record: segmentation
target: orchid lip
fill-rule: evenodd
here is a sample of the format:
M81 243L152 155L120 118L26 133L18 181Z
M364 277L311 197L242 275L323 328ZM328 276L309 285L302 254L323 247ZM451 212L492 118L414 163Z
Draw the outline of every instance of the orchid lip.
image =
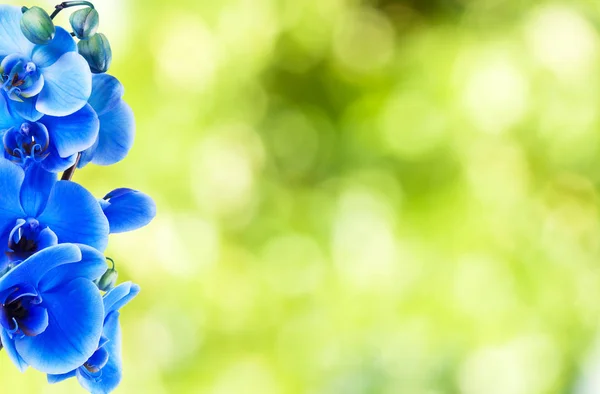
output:
M24 260L38 251L54 243L53 241L54 233L48 228L40 224L38 220L34 218L29 218L25 219L18 219L15 226L9 234L8 241L8 247L6 254L10 261L16 262Z
M24 98L32 97L40 93L44 84L44 79L35 63L27 59L16 54L12 54L5 57L0 64L0 75L2 82L2 87L7 93L9 98L15 101L23 101Z
M23 122L20 126L11 128L6 131L4 135L3 140L5 151L9 159L24 164L29 160L35 162L39 162L46 158L49 154L48 148L50 141L48 130L44 124L37 122Z
M45 330L48 324L48 317L46 309L41 305L43 301L37 290L30 285L19 285L11 288L4 301L0 306L0 325L12 336L22 337L25 336L37 336Z

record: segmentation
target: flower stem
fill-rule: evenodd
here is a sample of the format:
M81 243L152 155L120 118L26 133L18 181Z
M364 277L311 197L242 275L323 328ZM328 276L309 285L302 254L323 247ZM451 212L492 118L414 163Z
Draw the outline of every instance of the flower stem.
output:
M75 163L73 165L63 172L61 179L62 180L64 180L71 181L77 166L79 162L81 157L81 153L78 153L77 156Z
M90 2L86 1L65 1L55 6L55 10L50 16L51 19L54 19L55 16L59 14L62 10L70 7L79 6L88 6L93 9L94 9L94 5Z

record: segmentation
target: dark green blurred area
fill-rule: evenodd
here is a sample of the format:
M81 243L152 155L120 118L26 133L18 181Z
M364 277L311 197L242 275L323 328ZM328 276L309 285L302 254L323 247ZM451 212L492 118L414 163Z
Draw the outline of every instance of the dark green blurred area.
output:
M110 168L87 167L74 178L99 195L122 185L143 190L156 198L159 214L150 226L134 233L114 235L107 253L116 260L122 280L133 280L142 286L142 294L122 311L125 376L118 393L471 394L600 393L600 231L598 189L600 185L600 3L579 0L546 2L441 0L433 1L279 1L273 0L185 1L97 0L101 30L112 42L114 62L110 72L122 81L137 118L137 141L128 159ZM0 379L23 392L66 393L81 391L75 381L47 388L44 376L32 370L21 376L5 356L0 357Z

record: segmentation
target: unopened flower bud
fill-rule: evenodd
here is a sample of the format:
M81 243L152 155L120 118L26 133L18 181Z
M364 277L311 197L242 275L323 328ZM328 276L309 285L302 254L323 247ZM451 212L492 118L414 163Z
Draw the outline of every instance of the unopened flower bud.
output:
M110 258L109 260L113 263L112 267L107 270L96 282L97 287L102 291L106 292L111 290L115 285L117 281L118 277L118 273L114 266L114 262Z
M99 15L97 11L90 7L88 7L72 13L69 20L72 27L73 31L78 39L87 39L94 35L98 29L99 21Z
M24 10L20 23L20 27L22 32L29 41L35 44L41 45L49 43L54 38L55 32L55 27L53 22L47 12L39 7L35 6L28 9Z
M79 53L83 56L88 63L92 72L97 74L106 72L110 66L112 58L112 51L108 39L103 34L99 33L93 35L87 39L80 40L77 45Z

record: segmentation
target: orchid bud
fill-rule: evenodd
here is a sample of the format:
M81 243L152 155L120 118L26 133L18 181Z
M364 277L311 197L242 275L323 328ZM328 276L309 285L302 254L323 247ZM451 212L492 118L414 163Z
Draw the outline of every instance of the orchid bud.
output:
M97 11L90 7L88 7L72 13L69 20L72 27L73 31L78 39L87 39L96 34L98 28L99 22L99 15Z
M112 58L112 53L109 41L103 34L99 33L93 35L87 39L80 40L77 45L79 53L83 56L88 63L92 72L97 74L106 72L110 66Z
M107 259L112 262L112 267L107 270L96 282L97 287L102 291L106 292L111 290L115 285L117 281L118 277L118 273L115 267L113 260L109 258Z
M53 22L47 12L39 7L35 6L28 9L25 9L21 18L20 23L20 27L22 32L29 41L35 44L41 45L49 43L54 38L55 32L55 27Z

